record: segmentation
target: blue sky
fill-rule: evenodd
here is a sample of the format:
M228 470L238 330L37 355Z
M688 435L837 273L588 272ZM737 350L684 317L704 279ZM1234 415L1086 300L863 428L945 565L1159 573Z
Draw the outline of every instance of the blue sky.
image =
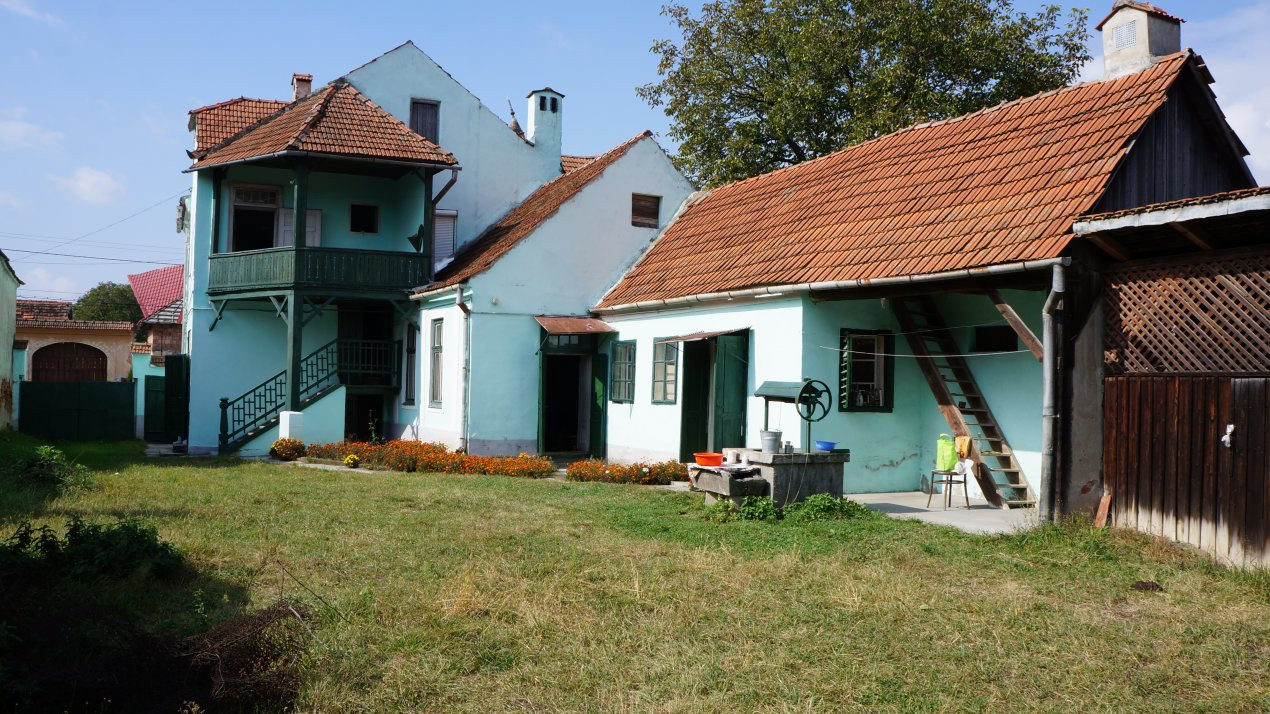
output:
M182 259L183 237L174 231L175 198L189 186L184 150L193 144L186 127L188 109L237 96L286 98L291 72L311 72L323 84L410 38L499 114L505 116L507 98L520 110L525 92L547 84L569 95L564 151L583 154L600 152L646 128L662 134L668 120L635 97L633 87L656 79L656 58L647 51L652 41L674 34L656 2L408 2L202 3L0 0L0 159L0 243L24 281L21 296L71 299L94 284ZM1158 4L1190 21L1183 28L1183 43L1203 53L1217 79L1218 100L1250 149L1254 173L1263 181L1270 177L1270 85L1263 77L1270 60L1270 0L1162 0ZM1111 0L1063 4L1091 8L1091 26L1111 6ZM1019 10L1035 9L1039 0L1015 0ZM1096 59L1085 77L1098 76Z

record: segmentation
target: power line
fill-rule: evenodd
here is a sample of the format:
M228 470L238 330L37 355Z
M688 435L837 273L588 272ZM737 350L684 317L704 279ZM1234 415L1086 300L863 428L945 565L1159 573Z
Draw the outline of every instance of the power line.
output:
M180 244L169 244L165 245L145 243L99 241L83 241L80 245L87 246L111 248L144 249L170 251L184 251L185 247L184 242ZM22 240L26 240L55 243L68 240L67 238L0 230L0 236Z
M99 228L86 233L53 246L47 251L20 251L24 252L39 254L46 253L52 254L52 250L78 241L104 231L145 213L164 204L173 199L189 193L191 189L185 189L180 192L164 198L159 201L120 219ZM133 262L142 262L140 261L130 261Z
M47 255L61 257L82 258L100 261L105 261L125 263L139 263L163 265L184 265L180 262L172 262L145 260L139 260L119 258L112 258L101 256L93 256L74 254L69 254L46 251L34 251L11 248L2 248L1 250L9 252L24 253L34 255ZM29 257L22 260L29 260Z

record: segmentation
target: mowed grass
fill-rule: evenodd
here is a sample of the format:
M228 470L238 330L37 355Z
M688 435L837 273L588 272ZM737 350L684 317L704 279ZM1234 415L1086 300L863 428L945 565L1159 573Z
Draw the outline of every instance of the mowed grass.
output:
M1132 535L1068 525L997 537L973 536L920 523L876 518L820 523L713 523L704 519L698 496L641 487L515 480L502 477L335 473L254 462L140 459L133 446L67 446L68 452L95 467L94 487L43 497L11 488L0 495L0 537L23 518L59 526L75 515L97 522L130 515L152 523L208 577L241 588L256 608L283 596L303 599L319 614L305 662L298 711L655 712L901 710L1021 710L1258 711L1270 709L1270 577L1218 568L1173 547ZM182 611L198 610L214 620L242 606L224 602L166 602L153 621L171 624ZM1164 592L1133 591L1138 580L1158 581Z

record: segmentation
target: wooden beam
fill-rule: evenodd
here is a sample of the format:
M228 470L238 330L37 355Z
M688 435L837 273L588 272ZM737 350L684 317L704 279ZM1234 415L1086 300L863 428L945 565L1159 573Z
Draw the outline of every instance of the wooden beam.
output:
M1176 222L1166 224L1171 228L1180 234L1202 250L1209 251L1214 249L1212 243L1197 233L1196 231L1182 223Z
M995 288L988 288L985 292L993 302L997 309L1006 321L1039 362L1043 360L1043 346L1041 342L1015 311L1003 298Z
M1085 236L1087 240L1107 254L1116 259L1122 261L1128 261L1132 259L1131 253L1121 242L1114 238L1098 233L1090 233Z

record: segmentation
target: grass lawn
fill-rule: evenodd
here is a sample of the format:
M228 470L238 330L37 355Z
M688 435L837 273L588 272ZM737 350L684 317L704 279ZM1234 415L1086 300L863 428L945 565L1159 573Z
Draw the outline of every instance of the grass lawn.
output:
M713 523L704 519L698 496L639 487L509 479L504 477L334 472L234 461L144 460L135 445L67 446L68 453L95 468L92 487L49 496L6 487L0 494L0 538L23 519L60 526L72 515L96 522L133 515L155 525L209 581L196 597L163 597L148 605L155 627L191 627L195 617L213 621L245 606L265 606L282 594L311 602L322 616L304 663L304 682L296 707L300 711L655 712L898 710L1147 710L1262 711L1270 709L1270 577L1218 568L1182 551L1126 533L1054 526L1008 536L974 536L917 522L872 518L816 523ZM1140 592L1129 587L1137 580L1156 580L1164 592Z

